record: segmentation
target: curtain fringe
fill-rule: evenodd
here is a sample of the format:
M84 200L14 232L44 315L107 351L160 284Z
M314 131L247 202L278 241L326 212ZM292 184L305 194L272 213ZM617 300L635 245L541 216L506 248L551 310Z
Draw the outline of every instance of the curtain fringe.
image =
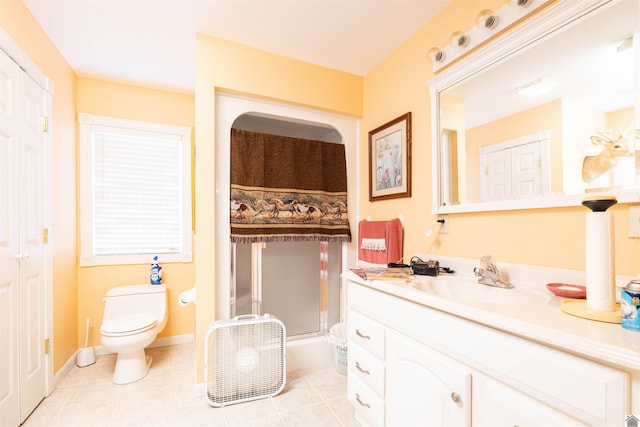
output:
M321 235L323 236L285 235L276 235L268 236L264 235L258 236L237 236L231 235L231 243L238 243L245 244L249 243L272 242L299 242L306 241L329 242L351 242L351 237L347 235L329 236Z

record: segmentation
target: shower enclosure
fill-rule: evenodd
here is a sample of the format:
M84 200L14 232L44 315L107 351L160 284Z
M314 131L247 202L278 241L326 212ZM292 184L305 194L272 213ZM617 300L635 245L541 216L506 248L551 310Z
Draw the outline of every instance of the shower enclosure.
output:
M289 340L327 334L329 327L339 321L341 254L340 243L316 242L270 242L266 243L232 244L232 278L230 300L231 315L256 314L268 313L274 315L284 323Z
M230 131L234 128L344 144L348 169L356 171L356 153L358 121L354 118L230 94L217 94L216 99L216 208L215 227L216 231L215 284L215 320L253 313L268 313L277 317L285 324L288 340L306 347L316 339L322 340L330 327L341 320L341 296L340 275L348 266L350 260L355 263L355 251L351 244L334 242L298 242L230 243ZM353 224L358 213L355 198L357 183L355 179L348 181L349 221ZM317 351L305 354L303 360L312 359ZM288 357L288 363L294 360Z
M230 316L249 314L273 314L283 322L289 339L302 338L326 334L329 327L339 321L339 297L341 243L295 241L291 242L232 243L230 301ZM278 118L244 114L234 121L233 128L262 133L317 140L330 144L342 142L342 137L332 127L293 122Z

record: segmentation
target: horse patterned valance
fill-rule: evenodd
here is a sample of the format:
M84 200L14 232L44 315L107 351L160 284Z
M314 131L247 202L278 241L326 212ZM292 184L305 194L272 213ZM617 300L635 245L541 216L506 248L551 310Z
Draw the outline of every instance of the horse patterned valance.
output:
M230 207L231 241L237 243L280 241L351 241L347 210L347 187L345 150L343 144L280 136L237 129L231 129L231 180Z

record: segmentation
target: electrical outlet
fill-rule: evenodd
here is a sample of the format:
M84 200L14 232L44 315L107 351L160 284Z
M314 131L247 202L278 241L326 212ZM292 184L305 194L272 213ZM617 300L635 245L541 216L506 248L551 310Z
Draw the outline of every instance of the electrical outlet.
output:
M628 238L640 238L640 205L630 205L628 209Z
M445 221L440 223L440 234L448 234L449 232L449 220L448 215L441 215L438 217L438 221L443 220Z

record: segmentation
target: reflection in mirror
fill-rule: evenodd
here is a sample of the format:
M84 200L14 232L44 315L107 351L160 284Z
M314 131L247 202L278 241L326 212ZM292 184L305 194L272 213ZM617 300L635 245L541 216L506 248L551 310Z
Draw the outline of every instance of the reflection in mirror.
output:
M564 0L524 24L510 35L489 45L443 73L430 82L437 144L434 154L437 202L434 211L447 212L500 209L493 203L516 200L521 203L503 206L546 207L554 205L553 197L638 187L635 144L639 122L635 114L639 74L636 70L640 53L638 34L639 2L635 0Z

